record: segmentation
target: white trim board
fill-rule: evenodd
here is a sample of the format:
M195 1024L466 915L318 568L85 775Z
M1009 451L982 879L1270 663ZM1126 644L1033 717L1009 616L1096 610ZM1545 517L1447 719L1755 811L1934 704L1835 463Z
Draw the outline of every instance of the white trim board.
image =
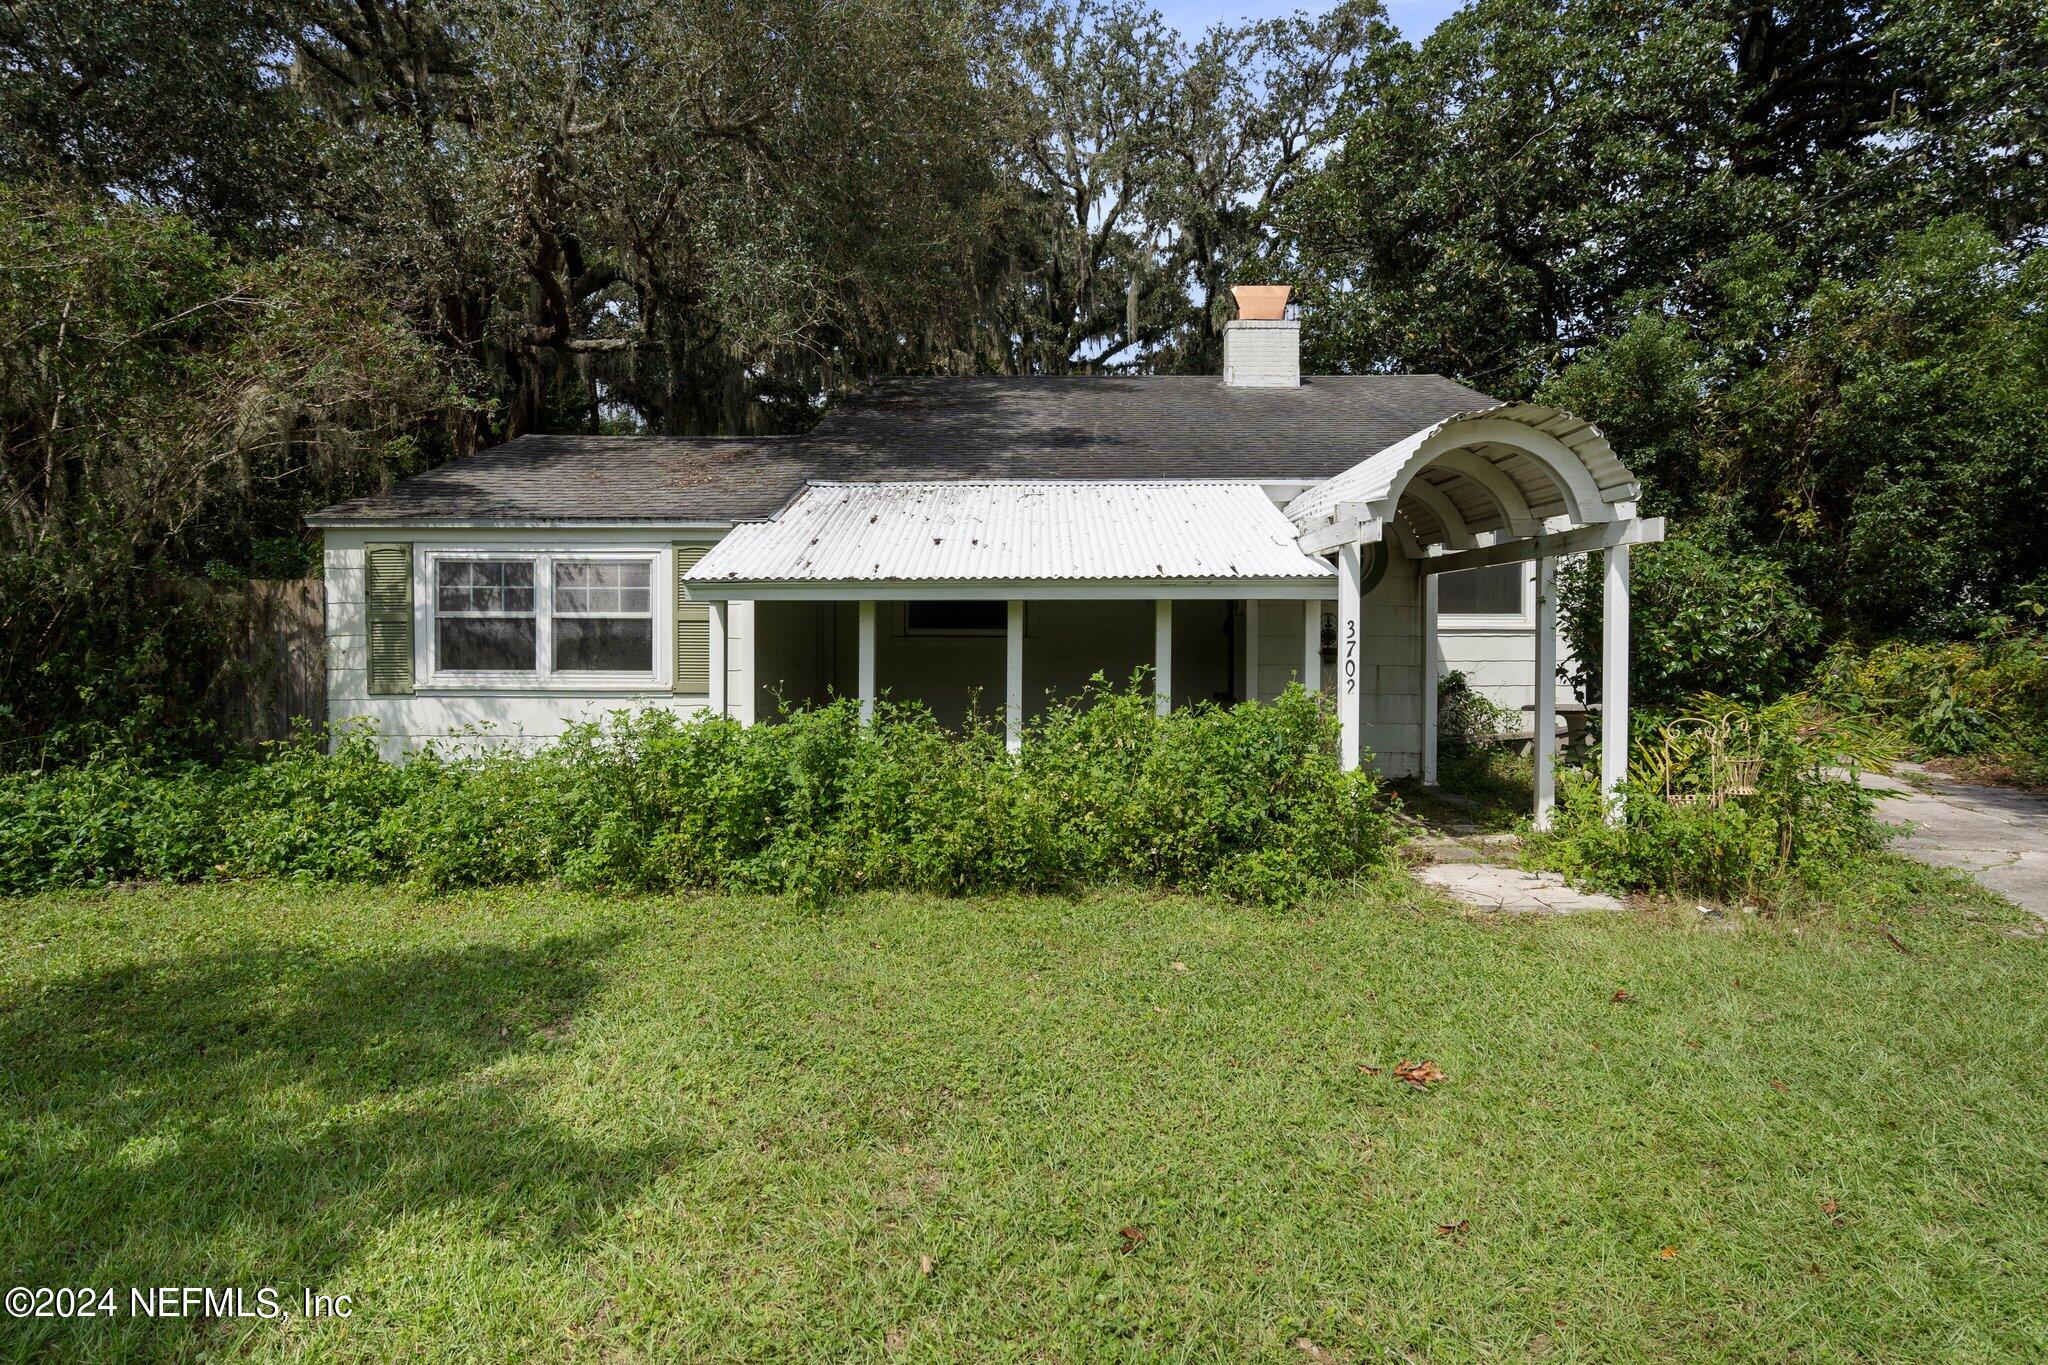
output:
M1093 600L1233 600L1252 597L1270 600L1322 600L1331 596L1334 584L1326 579L1170 581L1164 580L907 582L903 581L793 583L784 581L745 582L725 580L703 582L685 577L691 601L730 599L765 601L1003 600L1050 601Z
M1568 531L1506 541L1493 546L1425 557L1418 561L1418 573L1432 575L1663 541L1666 523L1662 517L1623 519Z

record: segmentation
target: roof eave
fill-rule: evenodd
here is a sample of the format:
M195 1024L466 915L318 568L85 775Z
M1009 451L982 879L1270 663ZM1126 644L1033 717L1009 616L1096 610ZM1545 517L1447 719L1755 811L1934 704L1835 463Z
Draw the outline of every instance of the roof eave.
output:
M435 529L463 530L476 529L627 529L728 530L745 518L701 519L655 517L641 518L523 517L415 517L313 513L304 522L312 529L393 530Z
M696 601L1025 600L1235 600L1250 597L1266 600L1322 600L1334 594L1335 572L1284 577L1263 577L989 580L960 579L818 580L793 579L684 581L689 598Z

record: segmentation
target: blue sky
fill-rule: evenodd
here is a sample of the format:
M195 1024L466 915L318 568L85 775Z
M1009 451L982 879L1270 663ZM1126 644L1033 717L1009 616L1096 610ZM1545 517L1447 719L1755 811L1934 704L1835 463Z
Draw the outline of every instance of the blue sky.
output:
M1186 35L1192 37L1216 23L1284 15L1300 9L1316 12L1329 7L1318 0L1153 0L1160 13ZM1409 41L1418 41L1458 7L1454 0L1385 0L1390 19Z

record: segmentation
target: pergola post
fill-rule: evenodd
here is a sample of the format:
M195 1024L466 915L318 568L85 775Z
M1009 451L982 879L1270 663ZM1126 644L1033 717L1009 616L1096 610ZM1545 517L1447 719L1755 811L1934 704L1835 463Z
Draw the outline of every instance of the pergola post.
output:
M1303 602L1303 648L1299 679L1303 688L1313 695L1320 693L1322 687L1320 642L1322 603L1314 600Z
M708 709L713 716L727 715L728 682L727 678L728 644L727 603L716 599L707 602L709 659L708 676Z
M1340 765L1343 771L1356 771L1361 767L1362 746L1359 681L1362 592L1361 546L1354 541L1339 546L1337 552L1338 586L1338 639L1337 706L1340 731Z
M732 600L728 607L732 630L729 652L731 675L727 688L726 711L744 726L751 726L756 720L756 676L755 669L756 603L751 600Z
M1421 648L1420 675L1420 752L1421 782L1427 786L1435 786L1438 781L1438 618L1439 580L1435 574L1424 576L1422 587L1420 632Z
M857 690L860 719L863 724L871 722L874 714L876 691L876 624L877 604L872 598L858 602Z
M1534 705L1532 744L1534 779L1533 824L1538 831L1550 829L1555 793L1554 764L1556 709L1556 634L1555 559L1540 556L1535 562Z
M1024 695L1023 662L1025 603L1021 600L1011 599L1007 605L1005 689L1005 741L1007 750L1012 753L1020 752L1022 744Z
M1259 684L1258 680L1259 660L1260 603L1255 599L1247 599L1244 604L1244 630L1243 663L1245 674L1244 698L1256 702L1259 698Z
M1172 685L1173 615L1172 599L1160 598L1155 601L1155 666L1154 675L1156 712L1164 717L1171 709Z
M1617 789L1626 777L1629 752L1629 598L1630 548L1626 543L1608 548L1604 553L1601 750L1601 789L1608 822L1620 824L1624 813Z

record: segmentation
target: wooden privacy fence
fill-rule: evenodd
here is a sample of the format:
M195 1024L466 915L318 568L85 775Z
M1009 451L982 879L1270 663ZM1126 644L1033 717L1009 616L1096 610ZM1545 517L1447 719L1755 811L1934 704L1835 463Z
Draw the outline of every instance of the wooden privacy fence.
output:
M298 723L323 724L326 718L326 669L323 580L317 578L294 580L255 580L248 585L230 639L229 652L208 693L209 708L225 742L248 746L288 738Z

